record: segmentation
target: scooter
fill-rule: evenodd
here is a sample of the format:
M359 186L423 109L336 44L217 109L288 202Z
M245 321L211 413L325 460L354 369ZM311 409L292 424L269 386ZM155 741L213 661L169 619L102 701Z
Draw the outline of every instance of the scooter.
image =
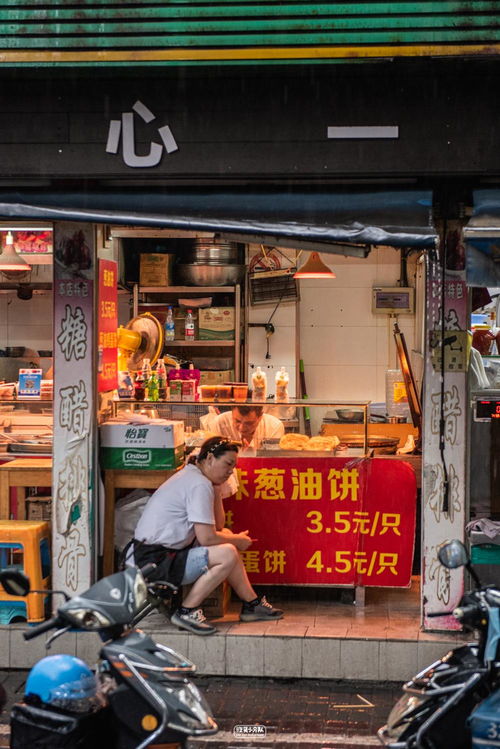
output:
M82 660L68 655L48 655L35 665L27 678L24 700L13 707L11 714L11 749L69 748L74 749L144 749L151 746L185 749L189 737L215 734L218 728L208 705L196 686L188 678L196 669L191 662L171 649L157 643L135 626L147 613L160 606L169 592L176 592L173 586L161 581L147 582L147 576L155 570L155 564L141 570L131 567L100 580L85 592L72 598L67 596L54 617L26 631L23 638L29 640L55 629L46 646L69 630L97 632L103 642L95 674ZM0 573L0 583L10 595L26 596L30 591L30 580L19 570L5 570Z
M421 672L403 686L403 694L391 711L385 724L378 732L379 741L389 749L460 749L500 747L500 655L499 651L500 631L500 590L492 586L483 587L471 563L466 549L460 541L454 540L439 548L438 559L448 570L464 566L470 573L476 587L473 591L466 593L453 614L465 629L477 632L477 641L455 648ZM429 616L449 616L449 612L435 612Z

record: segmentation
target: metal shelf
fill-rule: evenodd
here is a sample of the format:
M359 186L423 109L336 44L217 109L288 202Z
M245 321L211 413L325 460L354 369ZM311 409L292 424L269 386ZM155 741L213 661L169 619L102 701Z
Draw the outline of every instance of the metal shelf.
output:
M196 293L200 294L213 293L235 293L236 287L234 286L197 287L189 286L178 286L152 287L138 286L138 293L174 293L172 294L180 293L185 294Z
M224 346L233 348L235 345L235 340L216 340L212 341L196 340L192 341L178 340L168 341L166 343L167 348L180 346L183 347L191 347L195 346L206 347L222 347Z

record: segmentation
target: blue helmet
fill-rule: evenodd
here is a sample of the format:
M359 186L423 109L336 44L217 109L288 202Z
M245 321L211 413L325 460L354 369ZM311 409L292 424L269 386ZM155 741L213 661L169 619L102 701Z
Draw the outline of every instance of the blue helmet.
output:
M97 703L97 682L95 676L89 667L77 657L62 654L49 656L40 660L31 670L26 683L25 696L28 700L33 697L37 698L43 703L72 712L83 713L93 709Z

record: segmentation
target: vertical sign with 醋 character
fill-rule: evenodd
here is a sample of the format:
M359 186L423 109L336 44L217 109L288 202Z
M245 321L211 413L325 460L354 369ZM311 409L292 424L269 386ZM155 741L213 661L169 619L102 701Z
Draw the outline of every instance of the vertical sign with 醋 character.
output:
M53 566L52 583L54 588L72 595L88 588L92 581L93 568L92 525L94 499L92 490L94 411L94 358L93 331L95 255L93 225L73 222L57 222L54 227L54 428L53 481Z
M110 260L99 259L99 282L97 315L98 333L98 357L97 380L99 393L116 389L118 385L117 358L117 337L118 317L117 308L118 304L117 287L117 262Z
M424 383L425 388L424 409L422 508L423 542L423 580L422 593L424 626L430 629L459 629L460 625L452 613L461 600L464 587L463 569L449 570L440 564L437 556L440 545L455 538L463 539L466 519L466 466L468 402L467 387L467 355L468 342L467 287L465 277L465 253L460 223L449 222L445 229L441 262L429 258L427 265L427 290L426 313L427 340ZM448 616L429 618L428 614L434 612L449 612Z

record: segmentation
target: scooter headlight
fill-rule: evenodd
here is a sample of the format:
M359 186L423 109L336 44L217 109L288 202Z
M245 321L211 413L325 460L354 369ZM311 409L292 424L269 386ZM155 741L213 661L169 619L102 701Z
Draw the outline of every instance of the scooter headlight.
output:
M384 738L392 741L396 740L403 734L407 727L408 723L407 718L426 702L427 698L423 696L411 694L404 694L393 707L388 717L387 723L381 730Z
M100 612L90 609L85 609L73 609L65 613L66 618L73 620L74 623L83 629L90 630L96 630L111 626L111 621Z
M141 572L138 570L134 582L134 594L135 606L139 609L147 603L148 597L148 592L146 584L143 576Z

